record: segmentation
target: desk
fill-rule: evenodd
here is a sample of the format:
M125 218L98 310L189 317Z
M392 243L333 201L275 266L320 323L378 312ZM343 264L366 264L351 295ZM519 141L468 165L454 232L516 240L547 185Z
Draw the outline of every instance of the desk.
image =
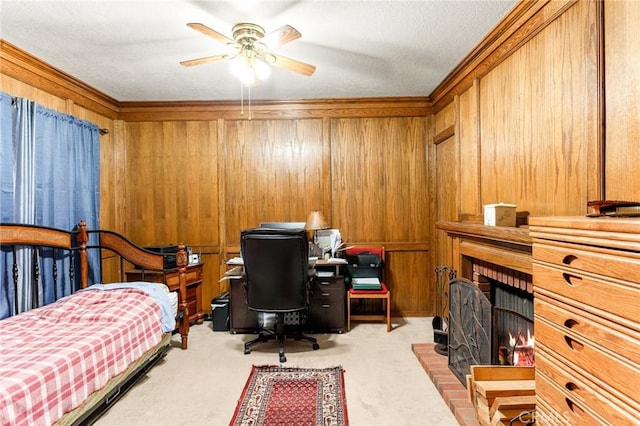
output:
M342 258L331 258L328 260L323 259L319 259L316 263L316 268L324 269L328 269L331 267L335 267L335 276L340 275L340 267L343 265L347 265L347 260Z
M335 265L335 272L332 276L324 277L312 277L309 299L308 317L304 327L305 332L313 333L344 332L345 318L346 290L343 276L339 272L340 265L347 264L346 259L336 259L332 260L318 260L315 266L322 269L332 269ZM241 274L242 261L238 258L234 258L226 264L233 267L231 275L227 275L224 279L230 279L229 289L230 327L230 332L234 334L241 333L256 333L258 329L258 313L247 308L244 280Z
M347 265L347 260L342 258L331 258L329 259L319 259L315 262L315 266L323 269L326 268L335 267L335 275L340 275L340 266ZM244 266L243 258L239 257L235 257L225 262L227 266L232 267L240 266L240 267ZM312 258L310 258L310 264L312 264Z

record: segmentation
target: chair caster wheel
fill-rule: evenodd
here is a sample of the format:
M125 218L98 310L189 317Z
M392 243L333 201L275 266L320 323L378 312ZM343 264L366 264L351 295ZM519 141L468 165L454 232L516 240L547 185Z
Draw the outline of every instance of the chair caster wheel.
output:
M287 361L286 356L280 356L279 360L281 364L282 363L285 363Z
M245 348L244 350L244 354L250 354L251 350L249 348Z
M312 347L314 350L318 350L320 348L319 344L315 343L314 343Z

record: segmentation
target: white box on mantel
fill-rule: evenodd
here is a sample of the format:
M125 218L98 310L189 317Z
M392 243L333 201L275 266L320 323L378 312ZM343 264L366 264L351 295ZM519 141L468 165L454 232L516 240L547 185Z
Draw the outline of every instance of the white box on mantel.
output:
M484 205L484 225L493 226L506 226L515 227L516 221L516 205L512 204L499 203L497 204L492 204Z

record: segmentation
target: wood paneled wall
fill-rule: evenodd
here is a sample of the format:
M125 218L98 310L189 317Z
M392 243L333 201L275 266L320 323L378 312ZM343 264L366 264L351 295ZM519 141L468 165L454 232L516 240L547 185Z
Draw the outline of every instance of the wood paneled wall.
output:
M135 241L145 245L198 242L201 246L212 246L214 251L219 251L218 173L217 122L174 121L170 122L158 122L126 123L126 180L123 187L127 195L127 202L123 213L128 225L126 232Z
M457 193L460 212L466 212L474 214L481 210L480 171L480 156L481 152L480 137L478 130L480 121L480 106L478 101L480 96L480 85L477 79L472 87L459 96L459 117L464 117L464 120L456 120L456 133L458 137L461 155L460 159L459 174L460 184Z
M480 138L483 142L480 156L481 178L481 204L502 202L516 204L520 210L539 215L581 215L587 212L589 168L588 155L595 143L597 108L596 99L588 94L597 92L595 69L589 66L597 60L594 56L596 40L589 25L595 18L593 3L579 2L563 14L480 81Z
M433 310L431 270L431 260L429 250L428 160L426 140L426 119L422 117L332 119L330 123L331 157L331 187L332 225L340 229L344 240L349 243L381 244L385 246L386 273L385 278L387 284L393 292L392 303L394 311L409 315L422 315ZM424 300L430 300L426 306Z
M436 121L455 128L454 144L458 149L444 147L449 141L436 141L438 154L435 167L451 174L450 179L459 178L455 195L450 195L451 185L435 185L436 198L448 203L455 197L456 220L467 219L481 220L482 205L498 202L515 203L519 212L527 212L531 215L582 215L587 213L587 201L601 199L640 200L640 184L627 176L640 158L640 114L637 106L640 96L640 42L632 34L633 23L640 19L640 4L632 1L598 1L583 0L523 3L505 21L525 20L489 54L481 65L473 68L472 63L481 53L469 59L465 80L449 78L435 91ZM438 241L433 251L436 265L448 263L450 248L441 249L447 242ZM433 209L435 220L451 220L449 209ZM442 88L451 86L459 80L457 97ZM450 171L439 162L443 156L455 170ZM455 109L453 121L447 119ZM503 36L496 32L494 40Z
M123 233L140 245L158 245L184 243L192 247L195 253L201 253L206 281L203 287L203 309L210 310L210 302L219 290L217 283L220 273L220 193L218 185L218 165L225 161L219 161L218 136L218 122L214 121L183 121L137 122L124 123L125 128L121 151L117 154L124 159L126 180L118 183L118 190L125 193L125 201L117 212L119 217L117 222L126 224ZM102 198L103 204L114 201Z
M204 304L224 285L217 282L224 257L237 253L239 229L267 220L304 220L310 210L321 209L349 243L381 243L387 247L388 279L394 292L394 312L405 315L430 315L433 311L433 266L450 262L448 244L437 237L433 226L437 220L480 219L483 203L512 202L533 215L583 215L588 200L605 198L640 200L640 182L628 177L640 157L640 116L637 105L640 94L640 42L634 36L634 23L640 21L640 3L631 1L542 0L521 2L427 98L376 99L364 100L336 99L295 102L269 102L253 106L253 121L242 120L237 104L211 102L119 103L0 41L0 89L10 94L31 98L48 107L94 121L110 132L101 139L102 226L127 234L138 244L158 244L184 241L203 253L207 279Z
M267 221L304 221L311 210L321 209L333 227L340 228L346 243L384 244L387 250L387 282L394 292L393 310L400 315L431 315L433 308L429 234L430 222L429 205L428 156L426 141L428 106L426 99L414 98L355 100L330 100L295 103L265 103L254 107L253 120L239 119L238 106L183 102L169 105L128 103L118 104L122 115L114 119L60 98L54 87L50 92L36 88L33 76L26 72L19 80L3 74L1 90L13 95L29 97L48 107L89 119L108 131L101 139L101 226L124 234L139 245L157 245L184 242L200 253L205 264L205 284L203 290L203 308L208 312L210 299L228 286L218 281L224 271L224 259L239 253L239 230Z
M637 24L640 20L640 1L609 1L604 4L605 57L606 129L605 171L605 191L607 199L629 200L640 201L640 180L633 178L633 171L640 162L640 39L637 32Z
M428 315L431 309L431 290L428 278L430 267L428 236L426 125L425 117L340 118L322 118L257 120L167 121L125 122L127 179L123 186L128 198L123 213L127 223L127 235L141 244L166 244L183 241L202 254L207 280L202 296L207 300L226 288L226 282L217 283L224 269L224 259L238 254L240 230L267 221L304 221L312 210L321 209L333 227L339 228L346 243L382 243L387 249L387 280L394 291L394 310L405 315ZM189 226L177 228L179 221Z
M330 154L328 144L324 144L323 119L296 119L291 120L279 120L225 121L222 145L221 177L225 192L224 201L224 230L226 251L237 253L239 248L240 229L257 226L262 222L284 221L305 222L311 210L320 210L332 224L330 199L324 196L330 187L330 170L322 160Z

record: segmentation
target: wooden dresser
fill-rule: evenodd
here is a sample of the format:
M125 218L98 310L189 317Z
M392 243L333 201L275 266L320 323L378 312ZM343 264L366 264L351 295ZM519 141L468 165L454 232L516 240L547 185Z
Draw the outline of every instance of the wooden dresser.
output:
M189 322L192 323L202 324L204 317L204 313L202 309L202 298L203 266L202 262L197 264L192 264L187 266L186 275L187 294L186 299L189 315ZM166 278L162 272L152 271L144 271L137 269L133 269L125 272L127 281L145 281L150 282L165 283L172 292L178 289L178 273L177 268L175 271L167 273Z
M533 263L535 330L536 347L535 352L537 423L545 425L571 424L576 425L600 424L622 425L639 424L640 417L640 218L532 217L529 221L533 247Z

